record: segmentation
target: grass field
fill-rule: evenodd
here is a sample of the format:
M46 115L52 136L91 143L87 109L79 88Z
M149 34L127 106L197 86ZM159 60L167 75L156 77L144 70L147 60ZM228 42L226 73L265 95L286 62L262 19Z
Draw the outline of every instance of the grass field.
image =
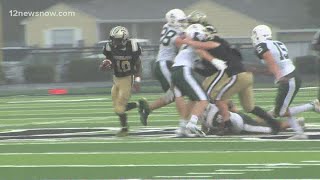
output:
M178 123L178 116L173 105L162 108L150 115L148 127L141 126L137 110L129 111L130 137L118 138L114 136L119 127L118 119L113 112L111 98L106 92L106 95L56 96L21 96L1 97L0 105L0 180L20 180L105 179L320 179L320 142L318 138L320 133L320 115L313 112L302 113L307 122L308 134L315 138L308 140L293 140L277 139L277 137L288 136L293 132L282 132L279 136L263 135L211 136L204 138L176 138L173 133ZM274 90L256 90L256 103L266 109L271 109L275 95ZM301 104L315 99L318 89L305 89L300 92L293 104ZM136 100L142 97L152 100L156 99L160 94L134 94L131 100ZM261 139L265 136L269 139Z

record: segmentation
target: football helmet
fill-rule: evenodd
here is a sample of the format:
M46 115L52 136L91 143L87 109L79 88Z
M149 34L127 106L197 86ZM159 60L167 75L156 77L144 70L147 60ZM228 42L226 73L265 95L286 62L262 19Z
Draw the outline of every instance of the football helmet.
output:
M206 30L208 34L208 39L214 39L215 34L218 33L216 28L214 26L210 25L209 26L205 26Z
M172 9L166 13L166 20L168 25L171 26L178 28L182 30L186 28L187 26L187 18L184 12L180 9Z
M195 40L202 41L207 39L207 34L208 36L206 29L203 25L199 24L193 24L189 26L188 27L185 31L184 30L185 35L190 37Z
M257 26L252 30L252 34L251 39L253 44L256 45L263 41L268 40L266 39L271 39L272 37L272 32L270 28L266 25L259 25Z
M207 15L205 13L198 11L194 11L190 13L187 18L188 18L188 23L191 24L201 24L205 26L208 25L207 20Z
M129 36L129 32L128 32L127 28L126 28L122 26L117 26L113 28L112 28L110 32L110 40L111 40L113 45L116 46L123 46L125 45L127 41Z

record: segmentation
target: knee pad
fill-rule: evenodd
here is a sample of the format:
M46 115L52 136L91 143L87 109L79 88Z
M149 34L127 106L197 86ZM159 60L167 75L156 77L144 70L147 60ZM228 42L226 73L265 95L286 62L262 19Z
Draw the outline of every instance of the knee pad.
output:
M163 100L167 103L173 102L174 100L174 94L172 90L170 88L164 95L162 98L163 98Z

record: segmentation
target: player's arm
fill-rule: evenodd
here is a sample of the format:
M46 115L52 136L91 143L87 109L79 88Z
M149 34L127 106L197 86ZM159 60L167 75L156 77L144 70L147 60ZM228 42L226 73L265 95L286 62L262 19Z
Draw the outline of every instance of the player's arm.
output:
M135 62L135 71L134 75L135 79L135 82L140 83L141 81L142 68L142 64L141 57L140 58L142 51L140 45L136 42L135 41L131 41L132 43L133 55L133 59Z
M135 77L135 81L137 77L139 79L141 77L142 71L142 65L140 56L136 58L136 62L135 67L136 65L136 71L134 75Z
M227 68L227 66L225 62L224 61L217 58L211 55L208 51L201 49L197 49L196 51L199 56L203 59L207 60L207 61L211 62L211 64L215 66L218 70L223 70Z
M266 51L266 52L262 54L262 57L266 63L268 67L268 70L274 75L277 82L280 80L281 74L280 70L277 64L276 63L276 62L270 51Z
M199 41L196 41L189 37L188 37L184 39L183 38L183 43L191 46L198 49L204 49L206 50L216 48L220 46L221 44L217 42L211 41L207 41L203 42Z
M247 72L251 72L255 74L260 74L272 76L273 75L269 70L265 68L260 65L252 64L245 64L245 68Z
M262 58L267 65L268 69L274 76L277 83L280 79L281 75L280 70L277 64L276 65L276 61L268 48L266 43L261 43L256 46L256 53L261 60Z
M101 52L105 55L106 59L104 59L101 63L99 67L100 70L103 71L108 70L113 68L113 64L111 60L112 58L111 48L110 48L109 44L106 44L103 48L103 52Z
M178 36L175 40L175 46L179 49L184 43L184 37L182 36Z

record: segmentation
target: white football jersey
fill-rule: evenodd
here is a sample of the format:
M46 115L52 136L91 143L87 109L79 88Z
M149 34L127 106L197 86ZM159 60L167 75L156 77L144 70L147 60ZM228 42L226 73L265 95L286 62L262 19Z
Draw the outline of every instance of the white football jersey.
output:
M201 59L200 58L196 52L195 53L195 49L190 46L188 46L185 44L181 46L181 49L175 58L174 61L173 67L176 66L184 66L192 68L194 61L199 60L197 59Z
M168 25L169 24L165 24L161 33L160 43L158 55L157 57L157 61L173 61L179 50L176 46L175 43L176 38L182 33L181 31Z
M262 56L265 52L270 51L276 62L276 63L280 69L281 73L281 77L287 75L295 70L295 67L291 59L289 58L288 51L287 47L281 42L280 41L268 40L267 40L260 43L256 46L256 53L260 59L263 59Z

